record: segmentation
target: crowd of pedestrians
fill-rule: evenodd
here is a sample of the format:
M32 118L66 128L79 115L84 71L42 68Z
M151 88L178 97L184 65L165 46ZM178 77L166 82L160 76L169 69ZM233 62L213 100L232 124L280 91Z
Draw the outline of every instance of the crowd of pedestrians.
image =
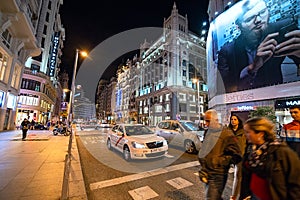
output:
M239 116L234 114L230 116L230 123L226 126L222 126L218 121L218 115L217 111L212 109L205 112L204 118L206 128L205 135L202 146L198 154L200 165L199 178L205 185L205 200L221 200L223 191L227 181L230 165L235 165L234 177L231 200L297 200L300 196L300 178L299 174L300 168L300 105L290 107L290 113L293 121L283 126L279 139L277 132L275 123L265 117L253 117L248 119L243 123Z

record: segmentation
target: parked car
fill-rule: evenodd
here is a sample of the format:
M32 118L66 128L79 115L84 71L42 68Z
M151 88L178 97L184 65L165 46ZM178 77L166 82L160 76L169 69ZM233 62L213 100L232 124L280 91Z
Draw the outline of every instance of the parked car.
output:
M85 123L81 123L80 125L80 129L83 130L99 130L100 129L100 125L96 123L87 122Z
M106 122L102 123L100 123L99 128L111 128L113 125Z
M123 158L128 161L131 159L144 159L157 158L165 156L168 152L168 148L167 141L162 137L157 136L153 131L146 126L141 124L120 124L114 126L109 132L107 138L107 145L108 149L115 149L123 154Z
M163 120L156 125L155 131L157 135L163 137L167 140L168 144L176 146L183 147L187 153L197 153L200 149L203 140L204 134L204 130L201 130L199 126L195 123L191 121L183 120L177 121L179 120Z

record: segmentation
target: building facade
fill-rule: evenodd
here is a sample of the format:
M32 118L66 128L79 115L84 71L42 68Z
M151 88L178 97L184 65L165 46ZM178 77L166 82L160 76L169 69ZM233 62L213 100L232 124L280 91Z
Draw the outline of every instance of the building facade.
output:
M73 115L72 119L79 122L86 121L96 120L96 111L95 104L90 101L86 96L85 98L84 90L81 85L77 85L75 89L74 98Z
M157 40L152 43L145 42L141 44L139 57L134 57L118 70L118 79L116 87L116 119L123 122L136 122L151 125L155 125L160 121L166 119L182 119L195 121L199 121L207 106L207 91L206 82L207 76L205 42L197 35L189 31L187 16L183 16L179 14L175 3L174 4L170 17L164 20L163 27L163 33Z
M18 95L20 90L22 74L23 74L25 62L29 57L38 56L41 52L35 36L38 24L37 16L39 15L41 1L34 0L32 1L23 1L8 0L0 2L0 32L1 36L0 47L0 131L5 130L14 129L16 126L16 115L18 104Z
M25 64L24 74L21 85L20 92L18 99L18 106L16 119L18 123L25 118L46 124L48 120L56 121L61 120L61 104L63 93L63 91L58 78L59 66L61 61L60 58L62 54L63 42L65 38L65 31L61 23L60 14L59 16L60 7L64 1L60 0L45 0L40 2L39 12L35 16L37 20L36 33L36 38L37 42L41 48L41 54L34 56L28 58Z

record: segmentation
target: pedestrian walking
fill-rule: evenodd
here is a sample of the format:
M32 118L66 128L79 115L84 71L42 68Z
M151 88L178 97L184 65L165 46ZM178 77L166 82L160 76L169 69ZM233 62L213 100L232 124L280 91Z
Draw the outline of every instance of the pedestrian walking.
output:
M247 120L244 125L245 134L248 141L248 145L244 156L242 165L243 167L242 184L240 198L242 200L247 198L257 200L298 200L300 196L300 178L299 174L300 168L300 160L296 153L285 143L276 138L276 133L275 124L266 118L262 117L255 117Z
M199 161L201 165L201 169L199 172L199 177L201 181L205 183L205 195L207 200L218 200L222 199L222 193L225 187L227 181L228 175L228 171L231 164L236 164L240 162L242 158L241 151L236 138L231 130L221 125L218 120L218 113L214 110L207 110L204 115L205 123L207 129L205 137L201 148L198 155Z
M22 140L25 140L27 136L27 132L29 127L28 127L30 123L27 119L26 117L22 122L21 124L22 134Z
M235 114L232 114L230 117L230 122L228 126L229 129L232 130L237 139L242 155L244 154L246 146L246 137L244 133L243 124L242 120ZM234 165L234 177L232 191L232 195L230 198L230 200L234 200L238 199L241 186L242 172L242 162L237 163L239 164Z
M293 119L293 121L289 123L284 125L281 132L281 138L285 141L286 141L289 146L295 151L296 151L300 159L300 105L294 105L289 108L291 116Z

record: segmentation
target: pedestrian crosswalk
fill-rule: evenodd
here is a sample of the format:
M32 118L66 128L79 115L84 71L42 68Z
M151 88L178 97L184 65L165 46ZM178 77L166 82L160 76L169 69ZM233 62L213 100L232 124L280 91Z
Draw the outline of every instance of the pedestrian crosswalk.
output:
M144 187L137 188L133 190L128 191L128 192L133 199L134 200L145 200L157 197L160 195L151 188L152 187L146 186L142 186ZM189 181L180 177L176 177L178 178L171 179L166 181L169 185L178 190L188 187L193 185L194 184Z

